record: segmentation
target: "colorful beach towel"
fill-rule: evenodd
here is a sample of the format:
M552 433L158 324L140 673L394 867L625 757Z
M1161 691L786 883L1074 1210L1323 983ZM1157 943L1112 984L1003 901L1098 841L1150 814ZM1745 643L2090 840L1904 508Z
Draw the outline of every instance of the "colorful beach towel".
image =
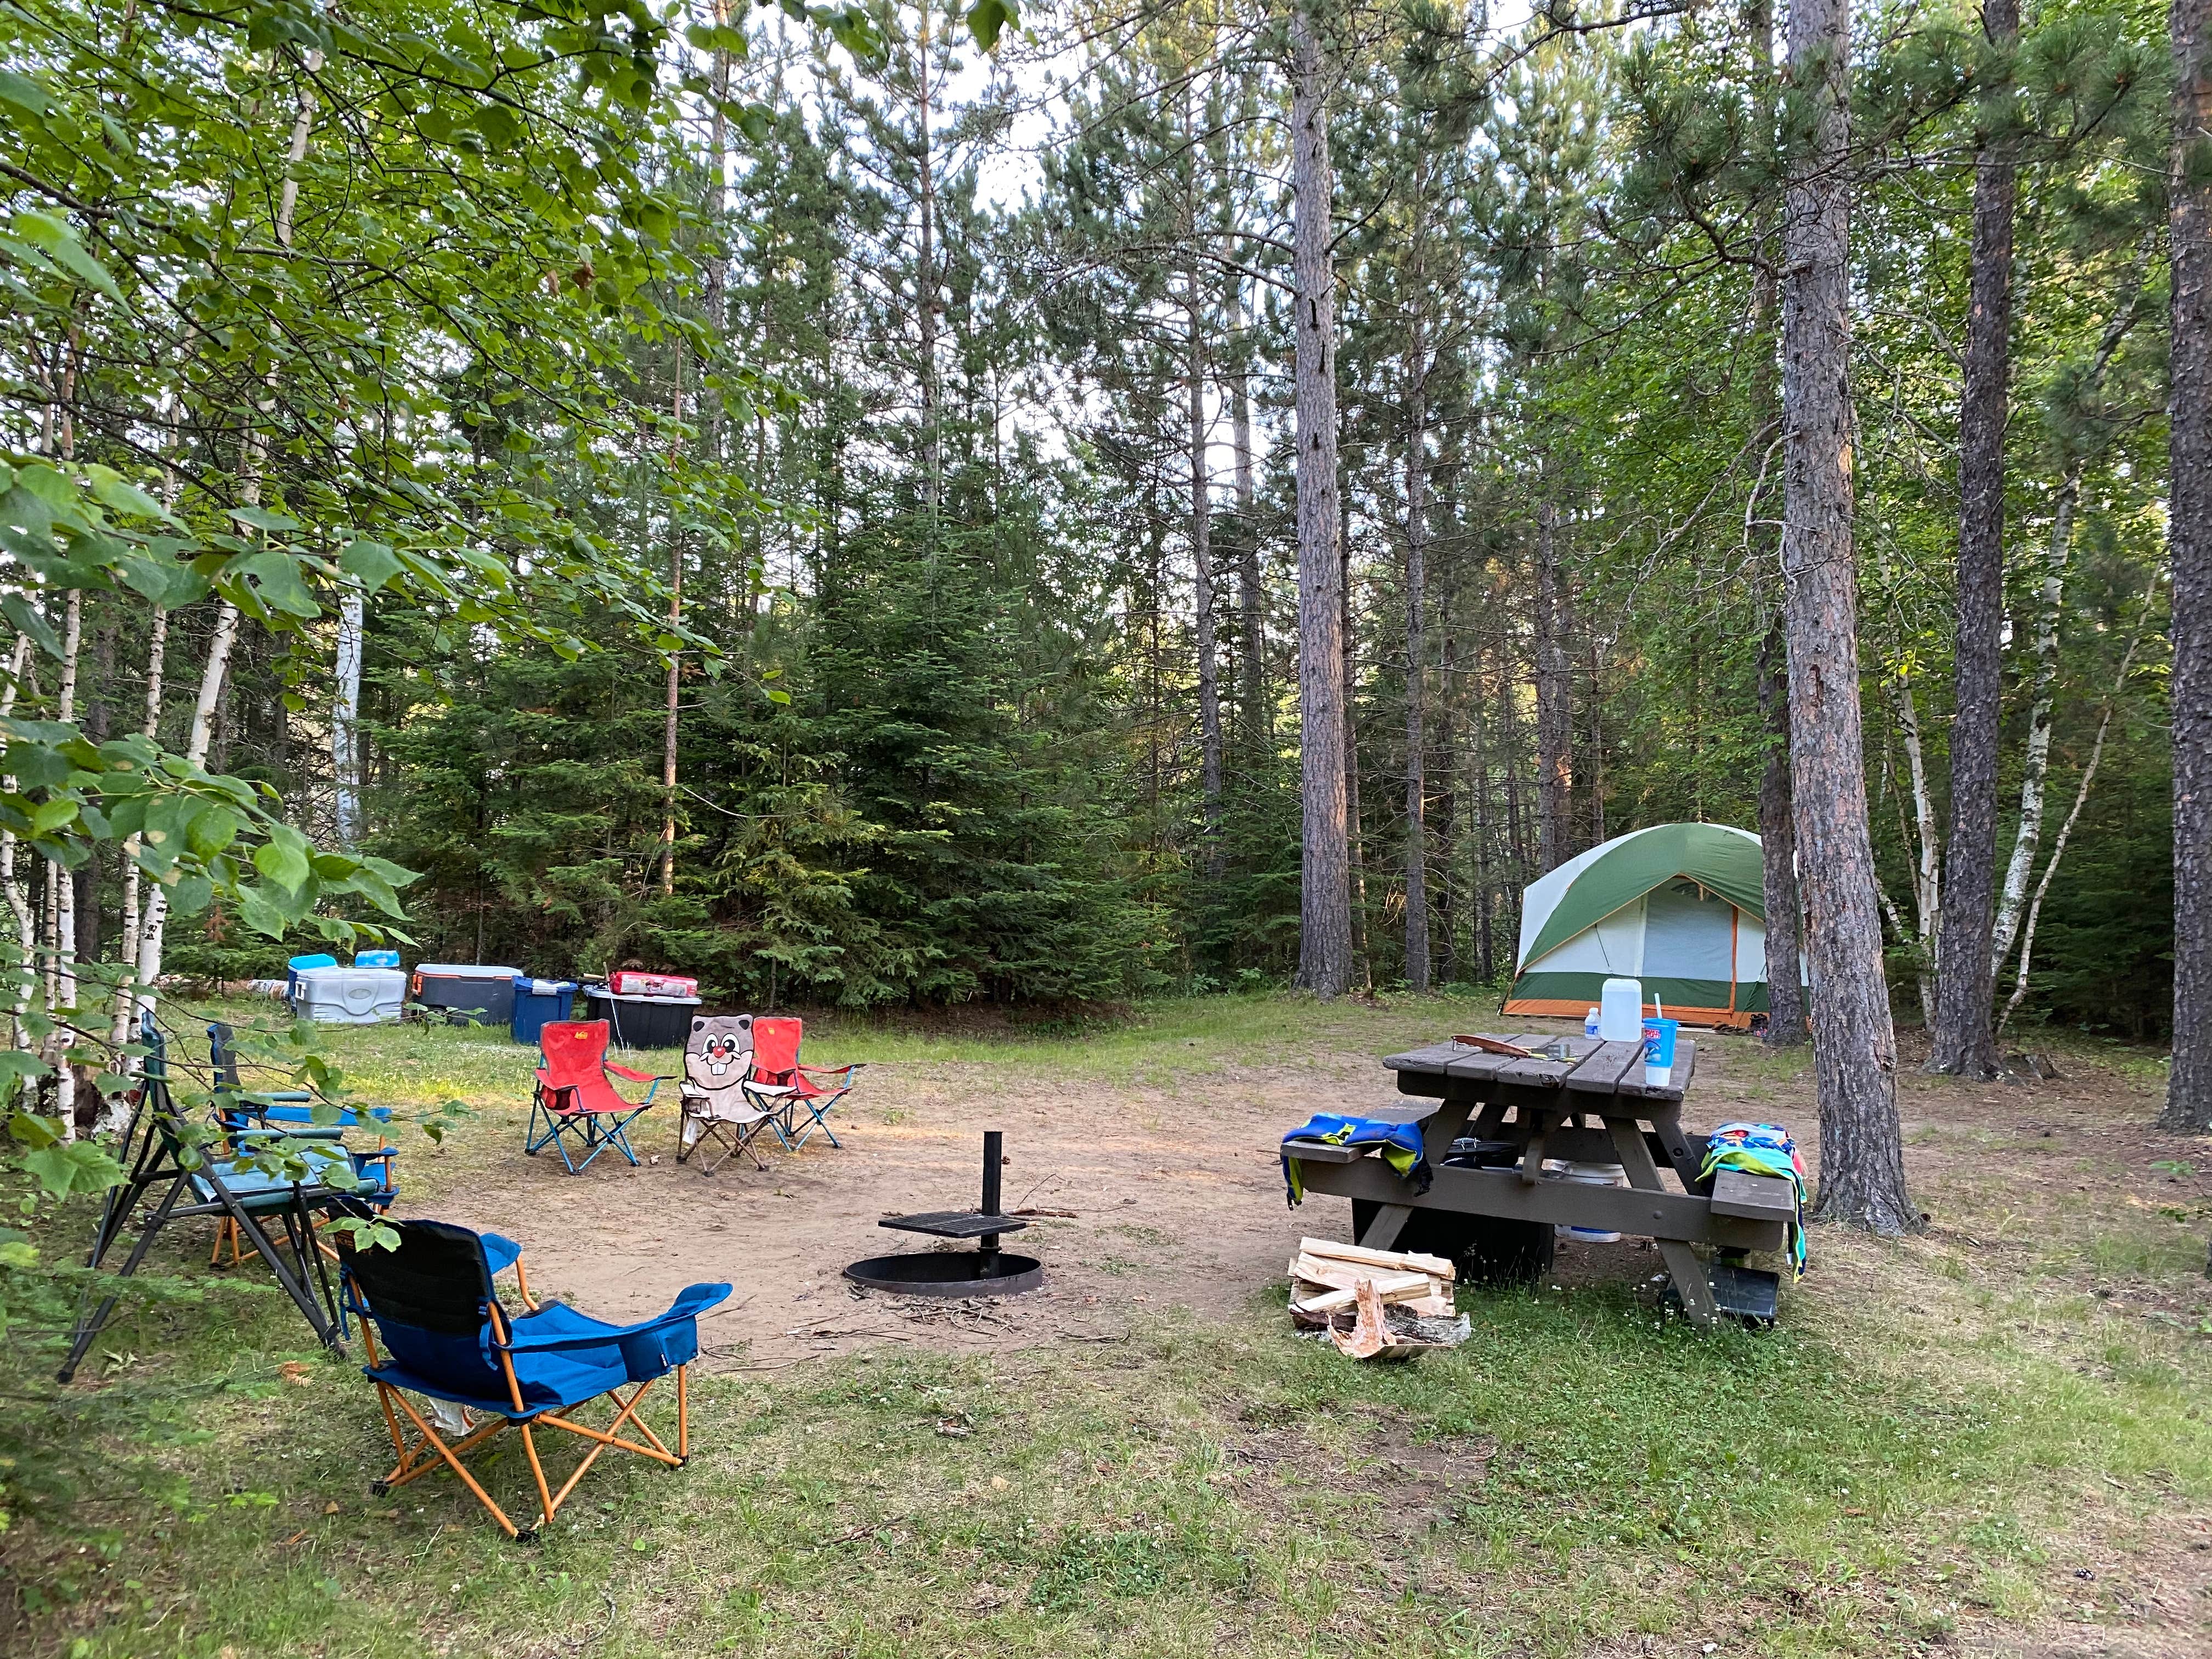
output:
M1803 1166L1789 1131L1780 1125L1733 1121L1722 1126L1710 1135L1699 1176L1701 1180L1724 1168L1792 1182L1797 1211L1790 1224L1786 1247L1796 1276L1802 1277L1809 1255L1802 1215L1808 1191Z
M1331 1114L1317 1114L1302 1127L1285 1135L1282 1161L1289 1205L1301 1204L1305 1193L1298 1161L1288 1150L1291 1141L1317 1141L1342 1146L1377 1146L1380 1155L1400 1176L1408 1182L1416 1195L1428 1191L1431 1179L1419 1125Z

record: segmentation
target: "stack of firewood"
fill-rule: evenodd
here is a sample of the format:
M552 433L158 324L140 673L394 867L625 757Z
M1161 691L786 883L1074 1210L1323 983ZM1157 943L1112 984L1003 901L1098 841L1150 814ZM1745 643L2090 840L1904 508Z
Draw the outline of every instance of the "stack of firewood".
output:
M1289 1308L1296 1322L1312 1328L1328 1325L1354 1310L1362 1281L1370 1282L1379 1302L1419 1317L1448 1317L1453 1313L1455 1269L1450 1261L1435 1255L1382 1250L1309 1237L1301 1240L1298 1255L1288 1269L1292 1285Z

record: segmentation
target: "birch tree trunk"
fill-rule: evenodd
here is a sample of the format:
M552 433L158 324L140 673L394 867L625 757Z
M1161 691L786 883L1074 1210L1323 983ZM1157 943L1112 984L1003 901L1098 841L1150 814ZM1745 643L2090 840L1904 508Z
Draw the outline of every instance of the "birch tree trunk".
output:
M2067 454L2063 480L2055 497L2032 647L2034 662L2028 730L2024 750L2018 826L1997 902L1990 951L1992 975L2000 970L2016 939L2041 832L2055 705L2063 599L2082 480L2090 455L2086 451ZM2077 397L2093 395L2136 317L2142 290L2140 282L2107 324Z
M222 599L195 702L184 757L195 769L205 765L240 626L240 611L230 600ZM318 101L312 82L302 76L273 228L278 246L290 249L298 192L297 170L307 154ZM151 1014L161 976L168 906L167 889L156 883L147 896L140 927L137 960L135 1008L141 1015ZM259 504L268 438L259 422L259 407L251 406L241 449L239 498L248 506ZM324 57L319 50L304 54L308 72L319 70ZM263 385L273 385L274 370Z
M1934 963L1941 921L1942 847L1937 817L1925 764L1924 744L1914 686L1902 671L1891 680L1891 692L1906 761L1918 851L1914 879L1915 925L1912 935L1919 963L1916 976L1924 1024L1932 1026L1936 1004Z
M1540 874L1554 868L1567 859L1572 778L1571 705L1558 565L1558 509L1553 499L1547 469L1538 512L1534 605L1534 627L1538 797L1538 860Z
M339 846L351 851L357 844L361 833L361 782L357 726L365 638L365 597L360 586L349 583L340 594L335 659L335 684L331 735L333 775L333 830Z
M1795 0L1788 23L1788 75L1808 105L1809 129L1802 150L1790 158L1785 202L1784 320L1784 507L1781 555L1786 580L1793 787L1811 941L1815 1067L1820 1115L1820 1216L1894 1234L1918 1224L1906 1192L1894 1084L1895 1048L1882 967L1882 947L1864 779L1859 679L1849 374L1849 0Z
M11 1046L21 1050L28 1045L23 1021L33 999L37 978L37 938L34 915L16 871L18 841L13 830L0 830L0 888L15 923L15 995L12 1007ZM28 665L31 641L26 634L18 633L10 658L6 684L0 688L0 720L13 714ZM17 785L14 775L0 777L0 787L12 793Z
M2171 30L2175 61L2174 137L2169 186L2169 238L2172 257L2169 542L2172 572L2171 679L2175 901L2173 1052L2167 1101L2160 1122L2171 1129L2212 1128L2212 0L2171 0Z
M47 875L52 896L48 1013L56 1024L46 1045L46 1060L56 1070L56 1107L61 1139L75 1140L75 1070L68 1060L74 1035L77 992L75 884L70 872L57 860L49 860ZM76 694L82 631L82 591L72 587L66 599L61 671L55 710L56 720L66 726L76 719Z
M1969 313L1960 411L1960 513L1957 560L1954 718L1950 738L1951 818L1937 944L1936 1004L1927 1073L1987 1079L2000 1073L1994 1034L1991 954L2003 614L2004 440L2007 422L2017 137L2002 127L1978 134L1972 215ZM2018 0L1983 0L1982 23L1991 46L2008 55L2019 40ZM2004 121L2000 103L1990 98L1981 106L1990 120Z
M2144 594L2142 611L2101 713L2099 728L2069 813L2061 828L2026 915L2014 986L1997 1022L2000 1035L2028 993L2034 935L2042 902L2053 880L2098 772L2118 696L2126 685L2144 636L2155 591L2155 577L2151 590Z
M1342 574L1338 546L1337 411L1331 218L1333 193L1322 51L1313 0L1297 0L1290 21L1292 89L1291 132L1294 215L1295 421L1303 831L1299 983L1325 999L1342 994L1352 982L1352 951L1346 781Z

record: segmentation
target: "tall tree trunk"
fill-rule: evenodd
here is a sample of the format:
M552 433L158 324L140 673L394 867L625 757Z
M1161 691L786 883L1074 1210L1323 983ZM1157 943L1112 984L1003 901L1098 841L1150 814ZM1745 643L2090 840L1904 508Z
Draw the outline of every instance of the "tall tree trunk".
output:
M1349 495L1339 483L1340 516L1338 541L1341 569L1339 587L1341 601L1343 744L1350 893L1349 903L1353 960L1353 988L1364 992L1372 989L1372 967L1364 854L1364 823L1357 717L1357 650L1351 567L1351 538Z
M2028 905L2021 939L2021 951L2014 986L1996 1024L2000 1034L2028 993L2034 935L2042 902L2055 877L2099 769L2117 702L2129 679L2148 623L2158 579L2154 575L2149 591L2145 593L2139 619L2101 712L2098 730L2071 808L2053 844L2051 856Z
M1601 845L1608 837L1605 795L1603 693L1600 680L1601 653L1595 629L1588 632L1586 652L1589 682L1587 707L1589 744L1588 752L1587 784L1592 847Z
M1782 614L1777 611L1761 642L1758 669L1758 702L1769 743L1760 779L1758 804L1762 847L1762 886L1765 908L1765 971L1769 989L1769 1012L1765 1040L1770 1046L1790 1046L1807 1041L1796 838L1790 766L1787 647Z
M21 1049L32 1046L25 1022L33 1000L38 975L36 919L17 871L18 840L13 830L0 830L0 889L15 924L14 977L10 1046ZM4 686L0 686L0 720L11 717L25 684L31 661L31 641L27 635L18 632L12 651ZM14 793L18 781L14 774L0 777L0 788Z
M2017 137L2001 125L1978 134L1966 359L1960 405L1960 504L1955 618L1954 710L1950 744L1951 821L1937 938L1937 1001L1927 1073L1987 1079L1997 1076L1990 945L1994 912L1998 745L2002 687L2004 469ZM2018 42L2018 0L1983 0L1983 26L1992 46L2008 56ZM2002 123L2001 103L1991 97L1982 106L1989 120Z
M1192 137L1188 91L1182 109L1188 157L1183 194L1183 235L1191 256L1185 270L1187 441L1199 715L1201 743L1202 867L1208 878L1218 880L1222 870L1221 826L1223 748L1211 531L1211 488L1206 407L1205 318L1197 262L1196 184L1198 147Z
M1274 732L1267 695L1262 588L1260 561L1249 374L1251 348L1243 303L1242 275L1231 279L1229 325L1232 344L1229 383L1237 520L1237 574L1242 653L1240 676L1248 742L1254 751L1271 753Z
M1802 912L1791 782L1787 634L1783 608L1778 604L1771 613L1759 653L1757 699L1767 743L1758 796L1765 923L1765 967L1770 1004L1765 1042L1771 1047L1790 1047L1808 1040L1805 1006ZM1760 425L1759 442L1781 427L1782 414L1776 372L1778 331L1777 251L1771 245L1778 227L1771 210L1761 215L1759 263L1754 271L1753 407ZM1772 64L1772 8L1767 0L1756 0L1752 21L1764 131L1773 132L1777 107ZM1765 520L1753 519L1760 561L1762 597L1778 553L1778 527L1771 509ZM1764 487L1767 471L1763 462L1759 480Z
M932 0L924 0L919 8L917 79L919 253L916 283L920 346L925 503L933 510L940 503L942 483L942 456L938 369L937 320L939 291L936 266L936 186L931 124L933 93L931 82ZM936 556L936 539L933 534L930 554L933 565Z
M219 605L189 732L185 757L195 768L208 761L218 709L228 680L230 658L239 634L240 614L235 605L225 599ZM290 249L298 191L297 170L307 155L318 103L313 83L303 76L298 91L295 119L289 139L274 227L277 246ZM156 883L149 895L141 924L137 966L137 1007L142 1014L152 1012L161 975L168 909L167 890ZM240 465L240 499L249 507L259 504L268 439L253 410L249 410ZM319 70L324 56L319 50L304 54L309 74ZM264 387L274 384L273 368Z
M340 594L335 665L335 685L331 734L334 793L333 831L340 846L350 851L357 845L362 832L360 752L357 730L365 638L365 593L357 584L349 583Z
M1864 779L1859 680L1849 368L1849 0L1794 0L1788 23L1788 75L1808 105L1809 132L1788 166L1784 295L1784 520L1781 549L1787 586L1792 777L1812 949L1815 1067L1820 1115L1820 1215L1893 1234L1918 1224L1905 1186L1894 1078L1895 1048L1883 972L1882 945Z
M1912 936L1918 963L1916 975L1924 1026L1933 1026L1936 997L1934 967L1941 917L1942 848L1936 811L1929 784L1915 688L1902 669L1890 684L1902 745L1905 754L1918 852L1914 881L1915 926Z
M664 819L660 836L659 888L664 896L672 894L674 859L678 827L677 798L682 651L680 646L670 650L665 677L663 766ZM672 494L669 502L667 531L669 547L669 618L672 635L681 624L684 566L683 540L678 530L680 501ZM674 352L672 434L667 466L672 481L677 476L681 456L684 400L683 348L679 336Z
M1547 470L1538 511L1534 607L1534 629L1538 794L1538 861L1540 872L1548 872L1569 858L1572 772L1571 713L1558 558L1558 515Z
M1333 194L1322 52L1313 0L1297 0L1291 17L1292 102L1291 129L1294 219L1295 428L1301 718L1302 836L1301 936L1297 982L1326 999L1348 990L1353 969L1346 770L1342 568L1339 559L1338 438L1331 221Z
M2070 559L2075 520L2088 455L2069 446L2061 485L2055 496L2032 647L2034 662L2028 730L2023 754L2018 824L1997 902L1990 951L1992 975L2000 970L2017 936L2041 834L2057 678L2059 635L2065 579ZM2142 291L2140 281L2106 326L2089 368L2075 396L2084 398L2094 393L2136 314Z
M1427 888L1428 836L1425 816L1426 757L1424 725L1426 668L1424 610L1426 598L1427 424L1424 250L1427 155L1425 149L1417 162L1413 204L1414 216L1408 283L1413 298L1405 361L1407 416L1405 569L1406 824L1405 836L1405 978L1412 990L1426 993L1431 984L1430 912Z
M2212 0L2172 0L2171 21L2176 76L2172 163L2169 181L2169 240L2172 252L2169 543L2172 573L2171 639L2175 915L2173 1048L2167 1101L2160 1122L2171 1128L2212 1129Z

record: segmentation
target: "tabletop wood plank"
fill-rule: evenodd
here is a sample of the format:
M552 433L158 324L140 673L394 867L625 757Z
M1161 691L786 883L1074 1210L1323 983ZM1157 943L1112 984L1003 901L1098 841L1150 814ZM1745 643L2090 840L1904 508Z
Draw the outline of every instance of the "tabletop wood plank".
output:
M1565 1086L1575 1093L1606 1097L1614 1095L1632 1066L1641 1066L1643 1050L1641 1042L1608 1042L1598 1043L1567 1079Z
M1666 1086L1652 1087L1644 1084L1641 1063L1625 1073L1618 1090L1621 1097L1630 1100L1680 1104L1690 1085L1695 1072L1697 1045L1693 1041L1678 1038L1675 1061Z

